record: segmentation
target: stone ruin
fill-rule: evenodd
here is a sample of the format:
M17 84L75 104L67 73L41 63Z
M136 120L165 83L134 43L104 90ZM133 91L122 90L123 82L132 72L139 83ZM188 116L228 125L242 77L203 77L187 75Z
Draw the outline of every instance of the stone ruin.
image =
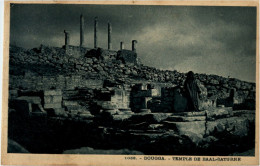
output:
M70 56L78 57L82 55L83 54L87 56L91 53L98 51L99 47L98 46L98 19L99 18L95 17L94 22L94 49L87 48L84 42L84 17L82 14L80 17L80 46L74 46L70 45L70 31L68 31L64 30L65 36L65 45L62 47L65 49L65 53ZM137 55L136 50L137 40L132 40L132 50L128 50L124 49L124 42L120 42L120 49L115 57L116 59L120 60L124 63L137 63ZM116 52L112 50L112 25L109 21L108 23L108 47L106 51L106 56L109 56L110 52Z
M127 149L139 154L214 155L226 155L247 150L254 147L255 133L255 84L246 82L231 78L226 78L213 75L195 74L200 83L201 94L199 106L200 112L191 112L187 109L187 100L183 94L183 84L186 77L184 73L180 73L176 71L166 71L146 66L138 62L136 48L137 40L132 40L132 50L124 50L124 42L120 42L120 51L112 50L111 36L112 30L112 24L108 22L108 49L99 48L97 39L98 27L98 18L94 19L94 48L86 48L84 41L84 16L80 15L80 46L71 46L69 31L65 31L65 45L61 48L41 46L28 51L11 45L10 50L9 93L9 107L8 136L25 147L31 153L62 153L66 150L84 147L90 147L96 149ZM242 144L246 141L247 145Z

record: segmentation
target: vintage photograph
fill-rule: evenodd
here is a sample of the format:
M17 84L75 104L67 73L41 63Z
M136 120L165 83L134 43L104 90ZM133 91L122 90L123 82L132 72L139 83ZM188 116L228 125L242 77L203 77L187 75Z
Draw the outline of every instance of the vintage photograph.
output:
M257 6L195 6L155 5L57 4L28 4L10 3L10 13L8 99L7 154L51 154L140 155L234 156L255 157L256 152L256 102Z

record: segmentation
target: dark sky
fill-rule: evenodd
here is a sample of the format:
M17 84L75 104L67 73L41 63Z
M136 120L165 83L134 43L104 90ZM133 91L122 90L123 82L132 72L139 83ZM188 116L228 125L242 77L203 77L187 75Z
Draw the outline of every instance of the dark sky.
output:
M80 14L83 14L85 19L85 39L87 47L93 47L93 25L94 17L97 16L99 21L98 38L99 47L107 48L107 22L109 21L112 25L112 37L113 49L119 49L120 41L124 41L126 49L131 49L131 40L138 40L137 52L143 64L163 69L175 70L182 72L193 71L199 73L215 74L227 77L228 76L248 81L255 82L256 60L256 7L234 7L180 6L164 6L100 5L52 5L48 4L42 5L22 5L16 4L11 6L11 20L10 43L27 48L37 47L41 44L61 47L64 43L64 29L71 31L71 45L79 45L79 22Z

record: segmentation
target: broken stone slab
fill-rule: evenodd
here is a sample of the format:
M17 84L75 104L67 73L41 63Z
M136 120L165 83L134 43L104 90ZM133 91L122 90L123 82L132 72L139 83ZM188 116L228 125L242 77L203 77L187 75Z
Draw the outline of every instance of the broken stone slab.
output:
M185 112L173 113L173 115L184 116L190 117L191 116L205 116L206 115L206 111L202 111L198 112Z
M208 120L213 120L225 117L231 116L233 115L233 111L232 107L220 107L216 108L212 108L211 110L206 110L206 115Z
M22 96L17 98L14 100L25 101L29 103L36 104L41 104L41 98L37 96Z
M244 117L230 117L228 118L218 119L214 121L207 121L206 126L206 135L210 135L218 133L221 133L230 134L234 136L238 136L240 137L247 136L249 133L249 122L248 118Z
M205 135L205 129L206 131L205 125L206 121L201 121L185 122L177 122L167 121L163 121L163 124L171 128L175 131L181 135L189 135L191 133L198 135L199 137L203 137L204 133Z
M132 115L130 114L122 114L120 115L112 115L112 120L115 121L123 121L128 119L131 118Z
M45 96L49 96L49 95L53 96L57 96L62 95L62 91L60 90L45 90L44 93Z
M200 121L204 121L206 120L206 116L192 116L188 117L182 116L171 116L166 119L168 121L181 122L185 122Z

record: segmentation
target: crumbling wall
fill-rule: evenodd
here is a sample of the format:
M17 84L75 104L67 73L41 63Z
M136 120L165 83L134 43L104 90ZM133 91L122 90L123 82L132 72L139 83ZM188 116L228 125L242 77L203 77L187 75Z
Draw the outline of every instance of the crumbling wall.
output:
M10 75L9 78L9 89L21 89L26 90L24 89L31 90L35 90L56 89L65 89L86 88L100 88L104 85L102 80L95 80L86 78L82 76L64 76L60 75L56 77L52 76L29 76L31 77L25 76L14 76Z

